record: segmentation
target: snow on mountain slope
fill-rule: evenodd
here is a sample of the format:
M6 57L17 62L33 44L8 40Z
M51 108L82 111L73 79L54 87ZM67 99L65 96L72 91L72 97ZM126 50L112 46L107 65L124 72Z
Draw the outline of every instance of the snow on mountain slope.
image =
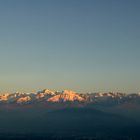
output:
M8 93L6 94L0 95L0 101L7 101L8 99L9 94Z
M47 97L47 99L49 95L50 97L55 95L55 91L52 91L48 89L44 89L44 90L38 92L36 96L36 99L39 99Z
M76 92L68 90L64 90L62 93L52 97L47 100L47 101L52 102L62 102L71 101L71 102L75 101L79 101L80 102L85 101L85 99L76 93Z
M73 91L67 90L65 90L61 92L53 91L46 89L43 90L39 91L36 93L18 93L20 92L10 93L0 94L0 103L3 104L11 104L9 103L18 104L35 103L39 104L40 103L47 103L53 102L51 103L66 102L75 102L75 101L88 104L109 105L107 106L121 104L127 103L140 104L140 94L138 93L127 94L123 93L115 93L111 92L107 93L83 93L79 94Z
M17 100L18 105L19 104L31 101L31 97L29 96L24 96L26 97L22 97Z

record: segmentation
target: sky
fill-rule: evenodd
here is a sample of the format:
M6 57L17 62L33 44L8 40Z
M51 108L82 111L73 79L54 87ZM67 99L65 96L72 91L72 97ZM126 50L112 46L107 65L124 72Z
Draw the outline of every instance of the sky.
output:
M111 91L132 93L140 91L140 15L140 0L0 0L0 92L13 92L17 91L30 92L46 88L50 89L59 90L68 89L80 92L106 92Z

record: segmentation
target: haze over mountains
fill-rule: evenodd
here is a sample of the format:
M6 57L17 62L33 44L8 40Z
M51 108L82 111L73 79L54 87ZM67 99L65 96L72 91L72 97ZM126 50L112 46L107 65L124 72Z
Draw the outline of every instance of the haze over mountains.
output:
M68 139L77 140L81 139L106 140L131 140L139 140L140 138L139 132L140 128L140 119L139 121L140 113L140 94L138 93L133 94L117 93L77 93L73 91L67 90L61 91L53 91L46 89L33 93L10 93L0 95L0 139L4 139L8 140L15 139L42 139L40 140L47 139L55 140L58 139Z

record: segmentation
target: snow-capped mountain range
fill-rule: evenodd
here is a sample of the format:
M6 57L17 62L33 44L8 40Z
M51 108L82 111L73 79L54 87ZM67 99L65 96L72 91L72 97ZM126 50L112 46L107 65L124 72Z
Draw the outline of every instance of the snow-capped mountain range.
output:
M14 93L0 94L0 128L1 132L9 132L24 134L29 133L29 135L36 133L41 135L47 134L47 136L53 136L54 132L59 132L55 135L69 135L73 137L77 133L78 135L89 134L89 136L97 132L101 138L109 134L113 134L120 136L124 130L127 130L124 136L131 134L131 136L139 135L140 123L140 94L136 93L135 94L115 93L110 92L108 93L78 93L70 90L58 91L54 91L45 89L34 93L20 93L18 92ZM10 136L8 134L6 133L6 136ZM109 140L108 138L103 140ZM49 139L48 137L44 139Z
M65 90L60 92L56 91L52 91L47 89L43 89L45 90L39 91L36 93L18 93L20 92L12 93L0 94L0 104L12 103L21 104L39 103L41 102L50 103L63 103L70 102L87 103L97 103L95 104L105 103L107 100L107 103L115 103L119 104L127 101L131 101L133 100L135 101L140 100L140 93L134 94L116 93L108 92L110 93L77 93L73 91L69 90Z

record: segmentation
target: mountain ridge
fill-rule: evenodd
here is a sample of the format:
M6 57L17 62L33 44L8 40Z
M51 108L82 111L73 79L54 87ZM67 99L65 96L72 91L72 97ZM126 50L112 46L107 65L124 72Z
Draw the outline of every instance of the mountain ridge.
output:
M73 103L75 102L91 104L91 103L98 104L119 104L127 102L132 102L134 101L138 103L140 102L140 93L134 93L130 94L114 92L102 93L78 93L74 91L71 90L55 91L47 89L43 89L45 90L41 90L35 93L18 93L20 92L1 94L0 97L0 104L3 103L3 104L10 103L23 104L38 103L42 102L47 103L64 103L69 102Z

